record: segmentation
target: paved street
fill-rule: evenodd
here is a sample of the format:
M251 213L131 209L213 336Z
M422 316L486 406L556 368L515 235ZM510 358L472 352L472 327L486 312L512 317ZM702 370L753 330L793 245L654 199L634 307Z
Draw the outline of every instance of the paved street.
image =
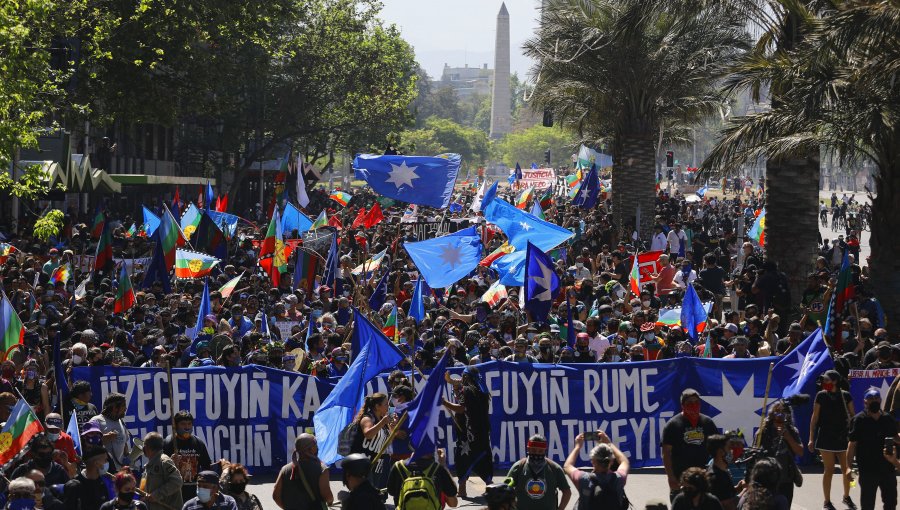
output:
M653 500L664 501L667 497L666 479L661 468L657 469L646 469L635 471L629 476L626 487L626 492L635 510L643 509L647 503ZM795 496L792 508L798 510L806 510L821 509L823 500L821 493L821 467L807 469L803 487L795 489ZM277 508L272 499L271 492L274 484L272 479L254 480L258 484L247 488L261 500L264 509L268 510ZM832 499L838 510L842 510L839 479L835 476ZM483 498L462 500L458 508L480 508L484 506ZM476 482L469 481L469 494L477 494L484 488L480 480ZM851 491L851 497L859 505L859 487L854 487ZM343 488L339 481L332 481L332 490L336 493ZM576 497L574 495L567 509L575 508ZM495 477L496 482L502 481L502 477Z

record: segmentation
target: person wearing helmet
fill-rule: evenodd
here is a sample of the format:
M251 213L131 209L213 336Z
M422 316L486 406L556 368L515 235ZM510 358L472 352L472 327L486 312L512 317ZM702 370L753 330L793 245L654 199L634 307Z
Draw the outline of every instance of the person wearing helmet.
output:
M369 480L369 475L371 468L371 462L366 454L356 453L346 456L340 465L343 472L343 482L350 492L342 502L341 510L386 510L382 495Z
M515 489L506 483L494 484L485 486L485 498L487 505L486 510L516 510L517 506L517 502Z

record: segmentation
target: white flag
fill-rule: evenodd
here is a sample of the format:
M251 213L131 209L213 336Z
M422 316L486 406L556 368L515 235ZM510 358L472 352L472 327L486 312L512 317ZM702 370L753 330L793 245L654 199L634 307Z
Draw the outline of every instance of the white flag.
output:
M308 206L310 201L306 190L304 177L303 176L303 167L302 155L298 154L297 165L297 179L296 183L297 189L297 199L300 206L304 208Z
M75 297L76 301L83 299L86 295L87 291L86 286L90 277L88 276L79 284L75 290Z
M475 197L471 205L470 210L474 212L479 212L481 209L481 203L483 199L486 189L487 180L485 179Z

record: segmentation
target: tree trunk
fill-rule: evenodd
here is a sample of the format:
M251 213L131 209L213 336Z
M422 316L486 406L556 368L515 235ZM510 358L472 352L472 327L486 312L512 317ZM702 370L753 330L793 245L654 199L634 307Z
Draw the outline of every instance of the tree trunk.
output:
M779 269L787 275L790 285L792 307L796 308L806 282L806 275L813 269L818 251L818 189L820 170L819 153L815 151L802 156L766 161L766 206L765 248L767 256L777 262ZM789 324L788 318L782 318L782 323Z
M876 195L873 200L870 243L871 255L869 262L870 277L869 285L884 309L888 331L895 340L900 333L900 140L898 140L897 152L882 160L887 164L879 168L880 172L876 182Z
M655 205L656 141L652 134L645 136L621 136L616 146L612 176L612 188L613 220L616 231L620 234L620 238L630 243L632 230L634 226L638 208L640 206L640 225L638 231L641 239L648 241L655 215Z

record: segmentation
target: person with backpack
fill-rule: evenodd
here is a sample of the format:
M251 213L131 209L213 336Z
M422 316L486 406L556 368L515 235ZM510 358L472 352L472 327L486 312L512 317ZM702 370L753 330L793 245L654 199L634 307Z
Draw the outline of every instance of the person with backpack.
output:
M446 466L444 450L438 449L437 462L434 455L430 453L409 461L400 460L394 463L388 476L387 489L388 494L393 497L397 510L440 510L443 506L456 507L458 503L457 492L457 487L449 471Z
M541 435L533 435L528 440L526 446L527 457L516 462L510 469L506 478L511 481L517 497L517 507L521 510L564 510L571 497L571 491L564 471L558 464L546 458L548 443L546 438ZM557 492L562 492L562 499L558 500Z
M627 458L610 440L604 432L598 431L594 437L602 443L592 449L590 453L592 470L588 472L582 471L575 465L578 459L586 438L583 433L576 436L574 448L570 453L563 467L566 473L571 479L578 491L579 495L577 510L591 510L595 509L626 510L630 505L624 491L630 464ZM619 465L615 470L611 469L615 464Z

